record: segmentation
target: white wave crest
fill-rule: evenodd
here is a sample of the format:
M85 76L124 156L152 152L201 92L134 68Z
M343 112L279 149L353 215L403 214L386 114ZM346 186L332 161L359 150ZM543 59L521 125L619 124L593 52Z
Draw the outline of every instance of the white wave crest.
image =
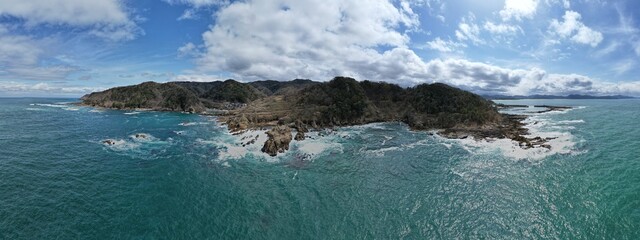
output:
M458 142L466 150L471 153L478 154L500 152L505 156L514 159L521 160L525 159L530 160L540 160L552 155L561 154L575 154L579 153L575 149L577 142L576 137L568 131L575 127L565 125L569 124L582 123L584 120L554 121L550 119L544 113L531 116L524 120L525 126L530 132L524 137L531 138L539 137L547 141L542 145L535 145L531 148L521 147L519 142L508 139L490 139L476 140L472 138L466 139L454 139L456 140L441 139L441 141L449 141Z
M184 126L190 126L203 125L207 125L211 123L208 122L184 122L177 125Z
M123 139L106 139L101 141L101 144L113 150L118 151L125 151L134 149L140 147L141 144L139 143L127 141Z
M567 120L557 122L560 124L572 124L581 123L585 123L585 121L580 119L581 120Z
M33 105L38 106L48 107L61 108L65 108L69 107L68 105L56 104L47 104L41 103L37 103Z

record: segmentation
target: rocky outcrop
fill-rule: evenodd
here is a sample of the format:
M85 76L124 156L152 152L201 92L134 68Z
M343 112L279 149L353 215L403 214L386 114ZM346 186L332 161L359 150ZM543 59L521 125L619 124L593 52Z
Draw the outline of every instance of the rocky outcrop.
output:
M307 124L305 124L298 120L295 124L294 127L295 128L297 132L294 138L296 141L300 141L305 140L305 133L309 131L306 125Z
M134 135L135 139L144 140L150 139L148 138L150 137L146 134L142 133L138 133Z
M161 110L191 112L201 112L205 110L209 113L218 114L220 122L226 122L229 130L235 134L251 129L274 128L267 132L269 139L264 144L262 151L274 156L287 150L292 139L303 141L310 126L317 130L379 122L401 122L416 130L438 130L444 136L452 138L509 138L520 142L527 146L544 145L544 139L527 139L520 116L509 116L498 112L498 107L503 107L470 92L440 83L422 84L407 88L383 82L364 81L360 82L348 77L337 77L328 82L315 82L308 80L297 80L288 82L262 81L244 83L231 80L206 83L178 82L161 84L149 82L133 86L121 87L87 95L82 98L84 105L121 109L146 108ZM548 111L558 111L564 108L545 106ZM292 137L291 128L296 130L295 138Z
M305 140L305 133L303 132L297 132L294 138L296 141L300 141Z
M228 119L227 124L229 131L233 133L238 132L245 130L249 128L249 120L244 116L246 115L241 115L241 116Z
M291 129L287 126L279 125L266 132L268 136L268 140L265 142L263 148L260 150L272 156L276 156L279 153L283 153L289 149L289 145L292 139Z

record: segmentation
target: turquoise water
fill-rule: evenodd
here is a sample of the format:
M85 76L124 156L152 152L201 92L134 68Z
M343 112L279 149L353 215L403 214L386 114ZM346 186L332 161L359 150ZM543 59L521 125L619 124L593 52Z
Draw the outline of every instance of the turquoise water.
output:
M210 117L173 113L100 110L64 105L75 99L0 99L0 239L400 239L440 239L463 238L513 239L536 238L575 239L639 239L640 233L640 100L585 100L503 101L516 104L544 104L577 106L575 110L533 116L530 123L538 132L558 137L553 152L533 151L518 152L503 142L483 143L442 139L425 132L411 132L402 124L374 124L343 129L294 144L287 154L274 158L262 156L255 146L243 148L237 146L237 137L229 135ZM101 144L104 139L112 139L118 143L112 146ZM151 137L144 140L132 138L138 132Z

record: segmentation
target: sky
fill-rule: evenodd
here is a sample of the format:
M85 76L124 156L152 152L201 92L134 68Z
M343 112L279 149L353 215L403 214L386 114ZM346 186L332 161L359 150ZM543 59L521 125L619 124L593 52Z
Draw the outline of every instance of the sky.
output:
M213 81L233 78L240 81L309 79L326 82L336 76L347 76L362 80L385 81L408 87L423 83L442 82L481 94L517 95L548 94L560 95L577 94L640 96L640 1L630 0L354 0L90 0L0 0L0 97L29 96L59 96L78 97L90 92L148 81Z

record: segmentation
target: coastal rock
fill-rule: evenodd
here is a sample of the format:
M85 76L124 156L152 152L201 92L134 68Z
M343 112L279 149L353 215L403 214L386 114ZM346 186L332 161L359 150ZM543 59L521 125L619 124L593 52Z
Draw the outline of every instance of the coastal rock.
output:
M298 120L295 123L295 128L298 132L302 132L305 133L309 131L306 124L305 125L302 121Z
M306 125L300 121L298 119L295 123L295 127L294 127L297 131L297 132L294 138L297 141L301 141L305 139L305 133L309 131Z
M146 134L142 133L138 133L133 136L137 139L144 140L145 140L149 138L150 137Z
M275 156L279 153L282 153L289 149L289 145L292 139L291 129L286 126L279 125L266 132L268 139L265 143L261 151L266 153L271 156Z
M237 132L248 129L249 125L249 120L243 115L239 116L241 117L234 118L230 118L227 122L228 127L231 133L232 132Z
M104 144L110 146L112 146L116 144L116 141L111 139L108 139L101 142Z
M296 141L300 141L305 140L305 136L304 132L298 131L295 136L294 138Z

